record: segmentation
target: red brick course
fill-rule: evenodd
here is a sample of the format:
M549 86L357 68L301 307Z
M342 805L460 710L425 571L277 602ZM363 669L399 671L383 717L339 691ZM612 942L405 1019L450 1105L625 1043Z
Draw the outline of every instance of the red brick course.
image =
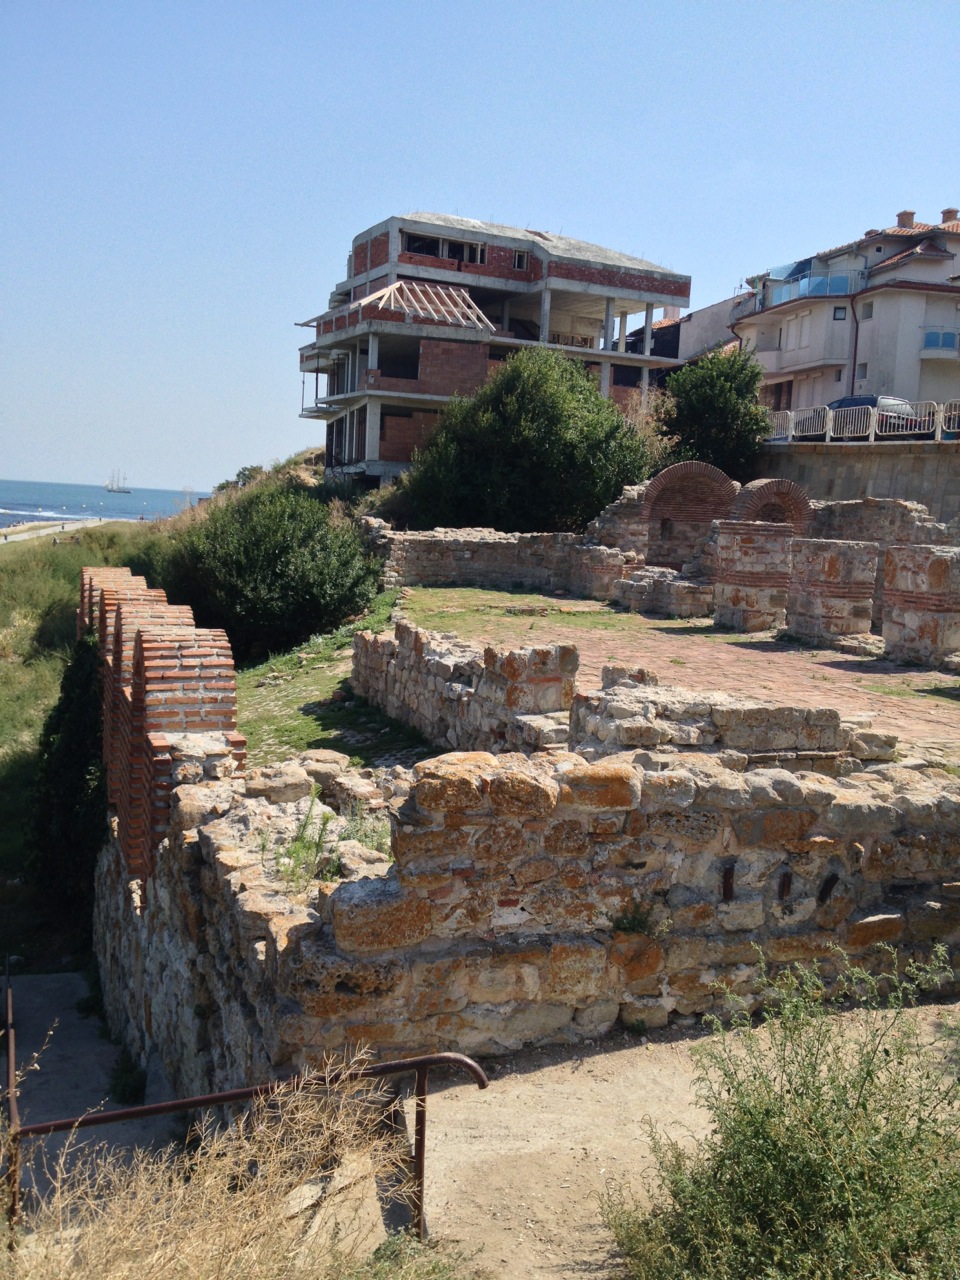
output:
M101 662L104 760L107 772L108 799L116 809L118 837L130 874L142 878L150 874L158 845L168 828L172 761L169 734L206 733L225 735L236 763L242 770L246 741L236 731L236 694L234 664L225 632L195 628L190 608L170 605L162 591L150 589L127 569L83 569L77 629L90 630L96 622Z

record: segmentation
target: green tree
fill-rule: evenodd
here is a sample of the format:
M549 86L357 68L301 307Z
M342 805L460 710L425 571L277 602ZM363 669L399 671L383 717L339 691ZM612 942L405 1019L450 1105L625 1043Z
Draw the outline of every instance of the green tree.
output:
M646 446L612 402L601 397L595 383L581 363L541 348L516 353L473 398L453 400L444 410L437 430L417 456L402 488L412 528L483 526L509 531L580 530L628 484L642 480L650 470Z
M764 370L753 352L746 349L713 351L671 374L667 380L668 395L659 428L660 434L675 441L669 462L694 459L712 464L741 482L750 479L757 454L770 429L767 413L757 399Z
M170 600L191 605L198 625L225 628L239 662L291 648L316 633L333 630L368 604L376 590L377 566L364 553L358 533L349 520L332 518L328 505L312 493L291 488L260 485L239 492L236 497L210 509L205 518L187 526L177 538L160 572Z

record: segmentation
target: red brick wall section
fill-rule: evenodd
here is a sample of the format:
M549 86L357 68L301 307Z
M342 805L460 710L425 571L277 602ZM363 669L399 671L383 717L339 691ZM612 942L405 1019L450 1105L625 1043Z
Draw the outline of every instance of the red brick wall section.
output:
M709 535L712 521L727 518L740 487L720 470L704 462L688 461L667 468L651 480L644 493L639 514L640 521L648 524L647 564L679 569L692 558L699 542Z
M190 607L169 605L162 591L145 591L141 597L121 601L117 606L111 648L103 653L104 687L104 759L107 766L108 801L119 806L125 785L125 763L139 741L138 732L133 728L130 698L133 658L136 639L142 630L152 634L163 634L172 631L189 634L195 625ZM108 709L107 696L108 685L110 690L110 703ZM106 731L108 722L111 727L109 740Z
M419 378L415 385L417 390L424 393L441 395L472 394L486 381L489 356L489 345L485 342L465 342L422 339L420 345Z
M561 261L550 261L548 271L548 281L553 278L601 285L614 289L636 290L682 298L689 297L689 284L686 280L665 278L613 267L606 268L580 265Z
M788 479L778 478L774 479L757 479L743 486L729 511L730 519L741 521L758 521L789 524L795 536L801 538L805 536L812 517L812 510L809 498L800 486Z
M352 253L353 257L353 274L359 274L366 272L368 268L368 262L369 242L365 241L354 245Z
M401 463L407 463L411 461L414 450L422 446L436 428L439 414L426 412L414 412L412 417L398 417L383 412L381 419L381 434L379 456L382 461Z
M103 685L103 735L109 799L116 809L118 837L130 875L144 877L150 874L156 849L166 833L172 768L171 735L216 733L224 736L239 770L243 770L246 742L236 729L236 691L234 665L228 640L224 631L195 628L189 608L169 605L163 592L150 589L127 570L89 568L82 572L78 625L85 619L85 630L97 626Z
M389 256L389 235L386 231L369 241L368 269L372 270L387 263Z

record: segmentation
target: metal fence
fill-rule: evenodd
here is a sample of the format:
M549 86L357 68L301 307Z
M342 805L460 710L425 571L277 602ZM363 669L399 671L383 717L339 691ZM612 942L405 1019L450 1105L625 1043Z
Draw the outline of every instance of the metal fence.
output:
M769 412L770 428L768 443L814 442L831 443L878 443L899 440L946 442L960 440L960 398L940 404L929 401L872 407L858 406L833 410L826 406Z
M5 995L6 1087L4 1091L7 1131L4 1151L7 1213L11 1248L17 1240L14 1231L20 1211L21 1146L24 1141L52 1134L176 1113L208 1110L230 1104L243 1103L279 1092L305 1082L320 1089L352 1079L375 1079L414 1073L415 1118L412 1160L412 1215L419 1238L425 1239L425 1159L428 1085L430 1071L437 1067L456 1068L471 1076L481 1090L487 1088L489 1081L479 1064L465 1055L452 1052L442 1052L365 1065L316 1076L287 1078L256 1086L169 1101L23 1125L19 1117L16 1059L16 1037L13 1010L13 992L8 970Z

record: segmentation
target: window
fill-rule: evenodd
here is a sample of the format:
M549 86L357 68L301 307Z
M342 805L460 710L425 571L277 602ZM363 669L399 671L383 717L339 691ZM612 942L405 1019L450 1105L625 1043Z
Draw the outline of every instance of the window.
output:
M867 362L857 364L855 372L855 380L860 381L864 380L867 376L868 366Z
M453 259L457 261L481 265L485 263L485 246L479 243L454 241L443 241L442 257Z
M528 251L520 251L514 251L514 269L524 271L528 269L529 263L529 255Z
M409 233L404 234L404 247L409 252L434 257L440 257L440 239L431 237L427 237Z
M847 310L845 306L835 306L833 310L833 317L834 321L842 321L846 319L846 312Z
M799 330L798 347L802 348L809 347L810 341L811 311L803 312L798 318L799 322Z
M834 373L834 381L839 383L842 379L842 370L838 368Z
M873 318L874 312L874 303L870 301L863 304L861 320L869 320Z

